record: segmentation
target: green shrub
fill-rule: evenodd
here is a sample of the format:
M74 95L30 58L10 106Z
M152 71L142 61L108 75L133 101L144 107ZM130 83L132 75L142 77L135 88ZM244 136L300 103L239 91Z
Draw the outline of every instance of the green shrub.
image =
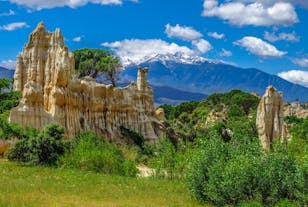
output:
M35 164L46 165L54 165L57 161L60 156L64 153L65 145L63 141L64 129L56 124L50 124L45 127L38 135L36 134L21 139L15 142L15 144L9 150L6 155L9 160L24 162L31 162Z
M29 143L27 139L20 139L22 140L17 140L11 148L9 148L5 155L9 161L10 160L20 162L26 162L30 161L30 152Z
M293 157L289 155L283 147L277 147L275 152L268 154L262 154L259 144L256 141L246 142L233 141L225 143L220 136L211 133L211 138L202 139L198 144L199 148L193 158L189 170L187 178L192 195L200 201L212 203L219 206L228 205L235 206L242 202L253 201L260 202L267 206L272 206L278 203L279 200L285 198L295 201L304 202L304 184L305 182L302 168L300 168ZM245 141L250 141L246 137Z
M233 104L235 105L230 106L227 111L228 118L229 117L234 117L241 116L245 115L245 111L238 105Z
M70 149L66 151L63 157L61 157L59 164L66 167L78 168L80 169L93 171L106 174L114 174L130 176L134 176L137 174L137 170L133 161L128 160L124 159L122 152L118 149L112 144L106 142L95 134L91 132L81 132L77 138L72 141Z
M304 119L303 119L292 127L291 126L290 133L292 138L288 145L289 150L297 159L302 160L303 160L305 155L307 154L308 148L308 117Z
M154 146L152 158L150 158L149 165L151 167L155 169L155 176L170 178L170 179L179 178L183 177L187 164L190 158L190 147L188 147L184 145L179 143L178 145L183 147L177 147L177 150L175 147L171 142L171 141L166 138L163 138Z
M65 144L63 141L64 133L64 129L63 127L56 124L51 124L44 127L44 128L39 134L37 137L32 137L29 141L29 147L31 152L32 158L31 156L31 161L38 164L47 165L54 165L62 154L64 153L65 148Z

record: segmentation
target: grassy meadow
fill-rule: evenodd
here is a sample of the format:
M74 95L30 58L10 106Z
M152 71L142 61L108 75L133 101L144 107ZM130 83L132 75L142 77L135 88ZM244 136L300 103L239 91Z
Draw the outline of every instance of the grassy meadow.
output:
M13 206L46 206L106 206L110 207L117 206L145 206L149 207L162 206L183 206L187 207L192 206L202 206L195 201L192 200L183 183L179 181L164 180L156 178L132 178L117 176L109 176L91 172L69 169L27 166L4 160L0 160L0 206L6 207Z

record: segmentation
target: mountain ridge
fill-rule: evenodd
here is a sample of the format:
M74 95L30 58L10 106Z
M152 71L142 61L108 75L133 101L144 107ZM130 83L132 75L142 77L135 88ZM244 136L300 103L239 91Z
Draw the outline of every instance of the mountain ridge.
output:
M149 81L152 85L173 87L179 90L187 91L197 93L209 94L216 93L223 93L235 89L239 89L249 93L254 92L260 95L263 95L267 86L272 85L280 91L284 92L284 99L287 101L293 101L297 100L304 101L308 101L308 88L304 87L304 86L292 83L275 75L270 74L255 68L242 68L219 61L208 60L204 58L191 64L178 61L162 59L154 59L133 65L127 66L121 75L124 79L128 79L132 80L135 76L136 67L149 67L150 69L148 76Z

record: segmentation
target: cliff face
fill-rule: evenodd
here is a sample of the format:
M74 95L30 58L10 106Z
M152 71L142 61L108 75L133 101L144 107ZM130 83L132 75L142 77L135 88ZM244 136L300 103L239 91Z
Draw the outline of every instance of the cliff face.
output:
M10 117L10 121L16 123L33 127L40 129L45 125L51 122L56 122L64 126L67 137L72 137L82 130L91 130L98 134L102 134L112 139L117 139L120 125L143 134L146 140L155 141L158 137L153 126L157 124L157 120L154 116L155 111L153 97L153 92L147 81L147 75L148 69L139 69L137 83L133 83L125 88L119 88L97 83L92 78L88 77L81 79L77 79L74 75L74 58L72 53L68 52L68 48L64 44L64 38L58 28L53 34L46 31L44 23L40 23L30 36L29 41L18 56L16 69L14 77L14 89L22 92L22 98L19 106L11 110Z
M283 111L283 106L282 93L276 91L275 87L269 86L266 91L263 97L262 97L258 106L256 122L259 137L261 144L263 148L269 150L272 146L272 142L276 139L283 140L285 136L285 131Z

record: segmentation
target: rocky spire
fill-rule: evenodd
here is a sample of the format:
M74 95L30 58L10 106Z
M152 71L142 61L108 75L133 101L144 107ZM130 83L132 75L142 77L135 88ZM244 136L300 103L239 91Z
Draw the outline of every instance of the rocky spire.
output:
M119 88L96 83L94 79L88 78L78 79L73 77L75 65L73 55L64 44L64 38L59 28L53 33L47 32L44 23L40 22L34 31L30 34L29 41L23 49L22 53L18 55L17 62L17 66L14 77L14 89L22 91L22 98L19 106L11 110L10 119L12 122L41 129L46 124L52 122L56 122L64 126L67 137L75 136L80 130L92 131L111 139L117 139L119 134L119 128L122 126L141 133L147 140L154 141L158 138L153 127L153 122L158 122L154 116L155 112L153 96L153 92L147 81L146 74L149 69L138 69L138 84L133 83L129 86L124 88Z
M259 137L261 144L264 149L268 150L272 148L272 144L274 140L284 140L285 134L284 120L283 111L283 104L282 93L277 91L273 86L268 86L264 95L260 100L258 107L257 114L256 123Z

